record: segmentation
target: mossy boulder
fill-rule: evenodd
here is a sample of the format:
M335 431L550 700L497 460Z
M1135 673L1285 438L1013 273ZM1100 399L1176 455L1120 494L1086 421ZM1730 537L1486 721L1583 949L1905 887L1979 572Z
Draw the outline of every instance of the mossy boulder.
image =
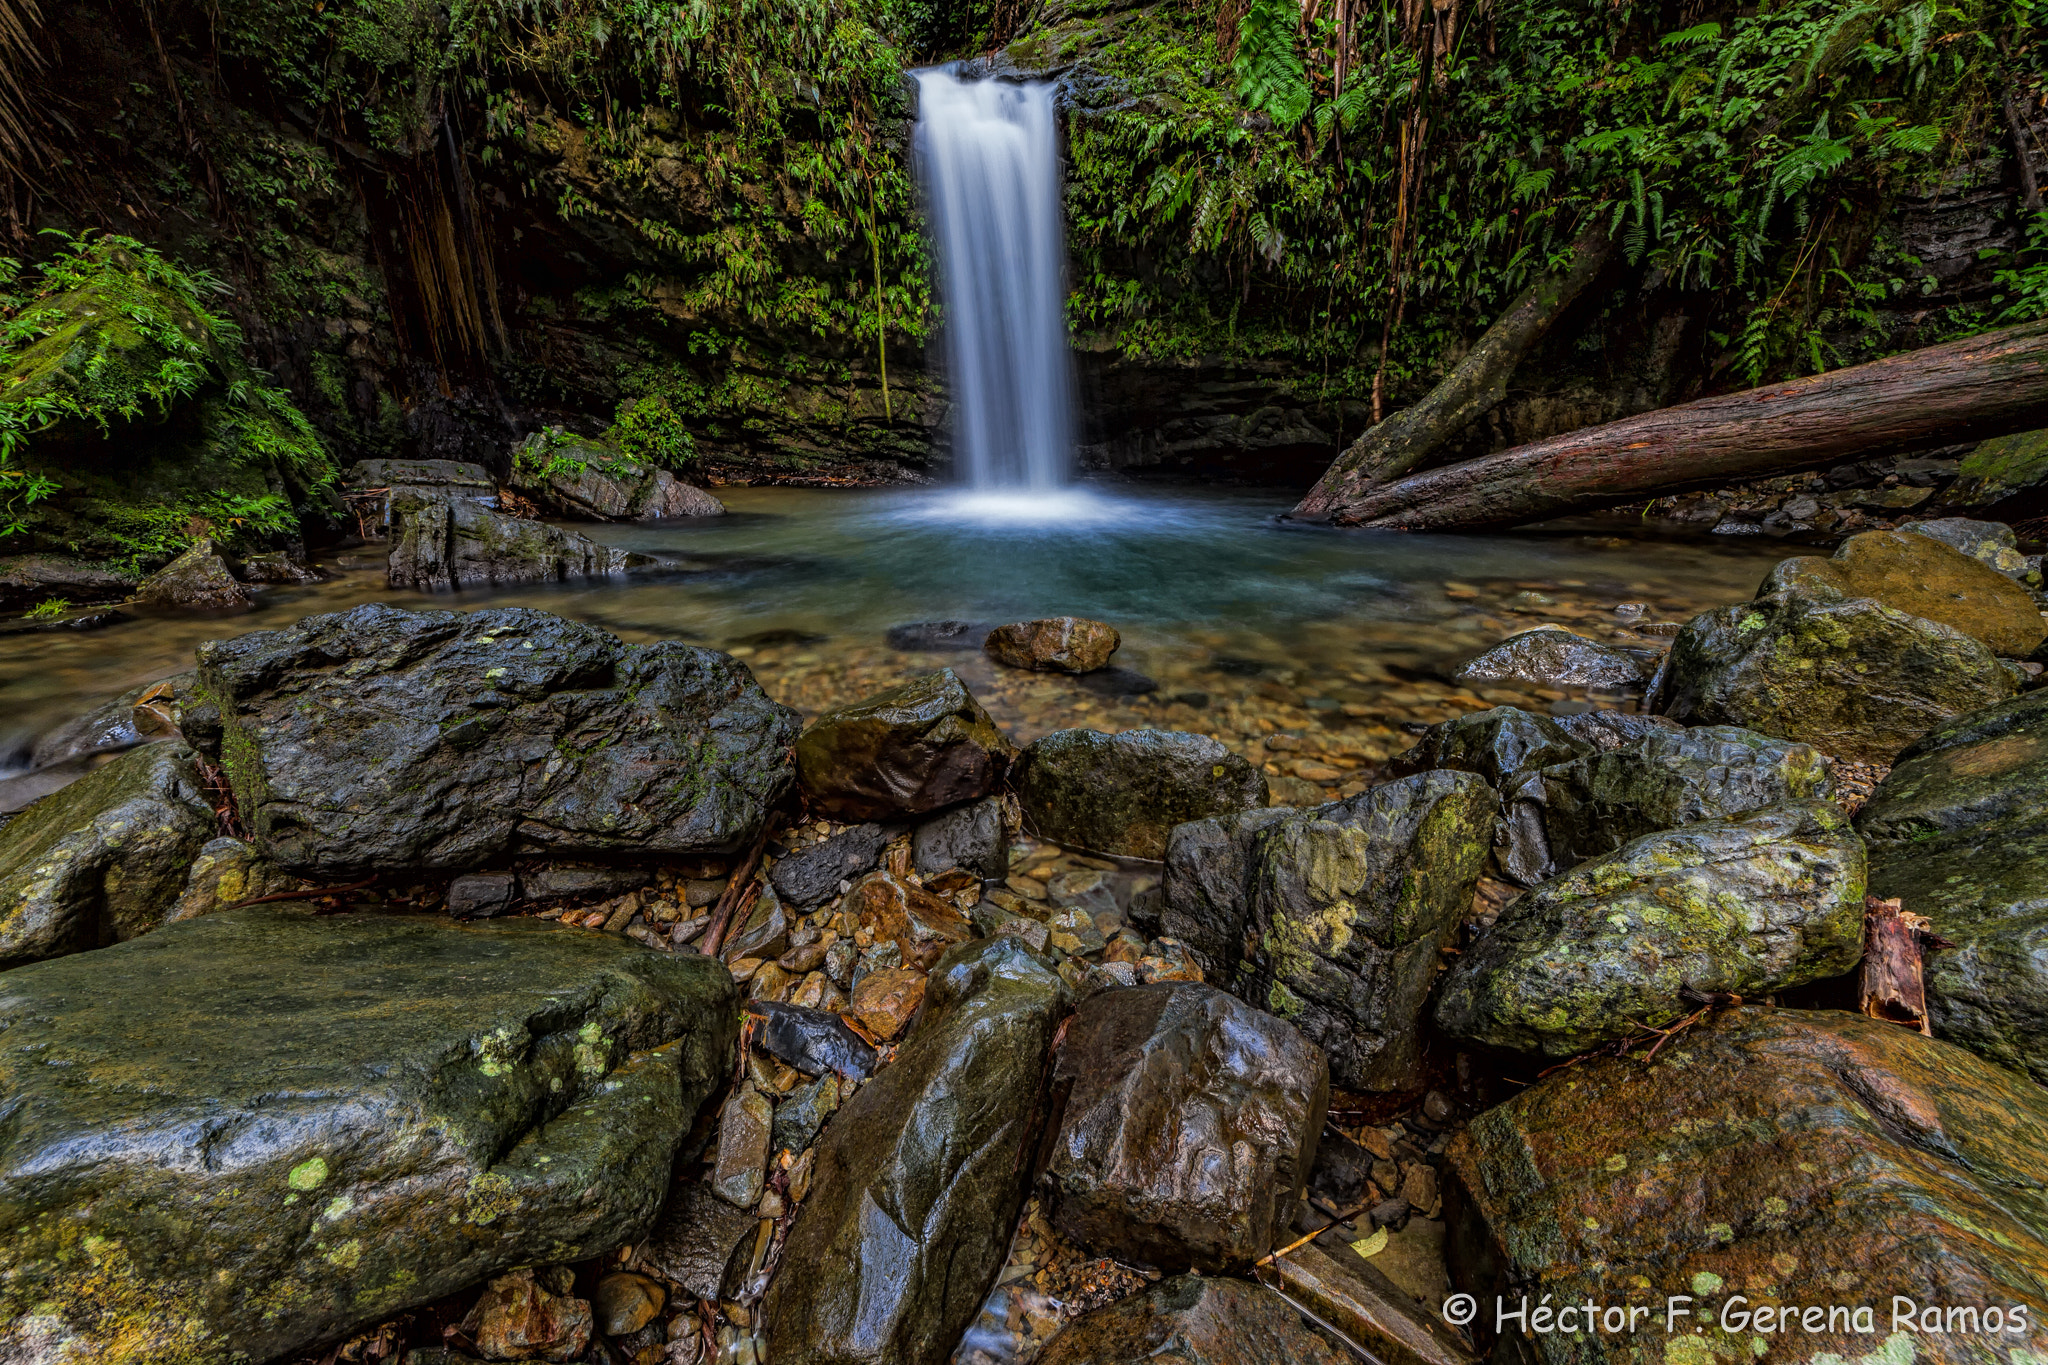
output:
M1328 1054L1332 1083L1349 1091L1404 1090L1419 1081L1422 1016L1443 948L1450 946L1489 853L1497 806L1495 790L1474 774L1440 770L1397 780L1343 801L1289 816L1260 831L1254 845L1251 910L1256 953L1238 966L1235 994L1288 1020Z
M1543 1365L1764 1360L1907 1361L1936 1365L2026 1360L2048 1351L2048 1197L2039 1174L2048 1168L2048 1092L1947 1043L1861 1015L1748 1007L1716 1013L1675 1036L1654 1055L1592 1058L1560 1071L1477 1118L1448 1148L1451 1278L1478 1299L1480 1347L1506 1346ZM1650 1309L1636 1332L1551 1331L1499 1341L1493 1307L1499 1293L1507 1309L1639 1302ZM1667 1296L1686 1296L1674 1325L1666 1334Z
M926 813L985 796L997 788L1015 756L1014 746L952 670L943 668L821 716L800 736L795 757L804 793L813 808L842 820L872 821Z
M1957 481L1947 492L1944 500L1955 506L1988 507L2040 486L2048 477L2048 428L1999 437L1981 442L1962 460Z
M845 1101L813 1150L812 1193L798 1211L762 1312L776 1365L941 1365L951 1357L1001 1269L1030 1175L1044 1117L1047 1052L1073 1000L1054 968L1011 936L961 944L942 957L931 972L918 1022L892 1063Z
M1950 945L1931 954L1925 963L1928 1004L1936 1033L2048 1086L2048 691L2037 691L1962 718L1932 732L1904 753L1857 818L1868 845L1870 894L1903 900L1905 910L1926 916Z
M335 916L256 906L182 923L117 948L9 971L0 996L0 1278L0 1357L187 1365L266 1361L330 1341L516 1266L576 1261L640 1239L660 1206L675 1150L729 1065L737 1023L735 987L717 963L529 920L469 927L436 917Z
M287 873L344 876L397 868L464 868L513 853L673 855L730 854L749 844L795 778L788 752L796 737L796 714L770 700L742 664L727 655L674 642L629 647L601 630L538 611L412 612L370 605L199 647L197 700L183 716L187 737L219 749L244 818L265 855Z
M239 611L254 605L254 595L249 587L236 578L209 538L201 538L170 564L146 578L137 590L137 600L154 607L173 610Z
M1266 805L1268 793L1264 774L1209 736L1174 731L1134 730L1112 735L1074 728L1041 737L1020 755L1013 781L1027 829L1043 839L1103 854L1162 860L1172 828L1185 822L1234 814Z
M1805 558L1783 561L1766 580L1758 596L1794 589L1821 602L1868 597L1905 613L1952 627L2005 657L2022 657L2048 637L2048 630L2030 594L2003 572L1935 535L1903 531L1867 532L1847 539L1831 559Z
M1452 1037L1502 1049L1562 1057L1673 1022L1700 1006L1687 992L1756 996L1847 972L1862 956L1865 850L1844 813L1830 803L1810 800L1651 834L1543 884L1510 902L1490 929L1459 958L1446 976L1435 1013L1436 1024Z
M183 744L150 744L123 754L75 782L44 797L0 827L0 969L116 943L143 934L162 923L184 888L196 854L215 835L217 822L195 766L195 754Z
M2027 556L2019 552L2017 534L2005 523L1956 517L1904 523L1899 530L1935 539L1975 559L2015 582L2039 587L2039 572Z
M1884 763L1935 725L2010 697L2016 689L2015 676L1986 645L1961 631L1860 596L1825 601L1804 591L1786 590L1695 616L1674 640L1661 697L1663 713L1688 724L1728 724L1811 745L1831 757Z
M711 494L677 479L672 472L629 457L604 442L570 434L556 428L533 434L513 450L509 485L556 515L616 521L723 515L725 509Z
M1163 880L1162 932L1186 946L1208 981L1222 983L1232 980L1242 953L1245 927L1250 915L1251 875L1256 865L1255 850L1259 832L1297 812L1288 807L1262 807L1231 815L1192 821L1175 826L1169 836Z
M392 498L392 546L387 577L391 587L433 592L472 586L606 577L655 564L651 557L604 545L580 534L537 521L505 515L468 498Z

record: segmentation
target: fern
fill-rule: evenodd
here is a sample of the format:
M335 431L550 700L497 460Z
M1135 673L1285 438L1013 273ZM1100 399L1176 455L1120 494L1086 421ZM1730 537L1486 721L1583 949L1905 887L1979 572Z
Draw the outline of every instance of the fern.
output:
M1296 41L1300 13L1294 0L1252 0L1238 25L1238 45L1233 72L1239 95L1250 109L1267 114L1279 128L1293 128L1307 113L1313 95Z

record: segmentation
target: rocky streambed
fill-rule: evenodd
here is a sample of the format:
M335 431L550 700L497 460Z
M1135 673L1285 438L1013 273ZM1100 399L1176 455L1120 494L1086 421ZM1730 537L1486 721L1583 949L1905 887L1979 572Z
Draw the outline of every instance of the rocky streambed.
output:
M371 604L200 644L186 669L82 720L72 742L102 760L0 824L0 1360L342 1362L1187 1362L1836 1359L2022 1361L2048 1351L2048 1224L2042 924L2048 922L2048 689L2036 690L2046 625L2004 529L1978 522L1870 533L1760 570L1758 595L1673 620L1609 606L1537 625L1556 592L1449 586L1536 626L1480 641L1428 702L1344 701L1353 680L1293 675L1220 735L1179 727L1155 689L1104 702L1101 725L1034 726L1019 701L1126 667L1116 624L1082 616L907 628L868 692L794 710L736 653L673 640L644 643L529 607L453 612ZM1856 1012L1874 900L1928 917L1924 1030Z

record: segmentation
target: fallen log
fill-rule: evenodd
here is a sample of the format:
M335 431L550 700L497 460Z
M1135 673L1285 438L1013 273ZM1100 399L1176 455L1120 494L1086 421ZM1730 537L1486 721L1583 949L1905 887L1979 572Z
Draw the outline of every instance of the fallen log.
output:
M1897 1023L1931 1036L1925 997L1924 958L1928 950L1953 945L1933 932L1927 917L1902 911L1900 900L1866 897L1866 938L1859 982L1859 1009L1865 1016Z
M1364 488L1320 517L1341 524L1416 530L1453 530L1514 525L1749 479L1821 468L1876 454L1906 452L2025 431L2048 425L2048 318L1856 366L1658 410Z

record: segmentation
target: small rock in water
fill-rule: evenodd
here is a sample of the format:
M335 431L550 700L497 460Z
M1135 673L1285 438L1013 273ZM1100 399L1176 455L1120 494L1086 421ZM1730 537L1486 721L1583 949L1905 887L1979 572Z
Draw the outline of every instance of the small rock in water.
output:
M1558 627L1540 627L1508 638L1460 667L1454 676L1459 683L1509 682L1544 687L1639 690L1650 673L1640 657L1623 650L1591 641Z
M255 598L250 589L234 577L210 540L202 538L170 564L144 580L137 591L137 599L154 607L197 610L236 610L253 606Z
M886 634L886 643L890 649L907 652L965 652L979 649L990 628L986 623L960 620L943 620L904 624L891 627Z
M1126 697L1148 694L1158 691L1158 682L1143 673L1119 666L1110 666L1086 673L1080 678L1079 687L1096 694L1113 697Z
M1013 623L997 627L987 635L983 648L996 661L1018 669L1084 674L1103 667L1122 643L1116 628L1099 621L1068 616Z
M769 1054L809 1076L831 1071L849 1077L864 1077L872 1073L876 1060L876 1052L833 1013L761 1000L749 1000L746 1010L763 1022L756 1042Z
M614 1272L601 1278L596 1285L591 1302L598 1330L610 1337L628 1336L646 1326L659 1315L666 1301L666 1290L656 1281L646 1276L629 1272Z

